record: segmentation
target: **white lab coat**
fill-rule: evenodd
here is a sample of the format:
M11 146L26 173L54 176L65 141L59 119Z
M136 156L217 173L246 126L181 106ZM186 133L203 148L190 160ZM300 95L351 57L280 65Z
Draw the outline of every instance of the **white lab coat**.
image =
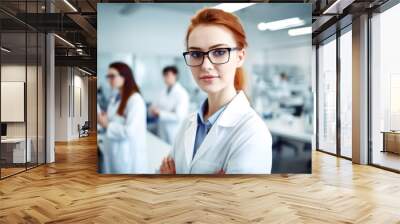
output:
M146 110L145 103L142 97L139 93L135 93L129 97L123 116L118 115L117 112L120 102L113 98L108 105L107 114L109 121L104 140L104 149L102 149L104 158L104 173L127 174L131 174L148 173L148 167L146 147Z
M272 165L272 137L265 123L251 107L244 93L241 90L227 106L210 130L192 159L193 149L197 127L197 113L191 115L186 119L179 132L173 148L170 155L174 160L177 174L212 174L217 172L222 169L228 174L270 174Z
M189 106L189 96L187 92L182 85L176 82L168 94L167 92L167 88L162 91L158 99L155 103L155 106L159 108L160 110L158 128L158 133L159 137L168 143L172 145L175 139L177 132L188 114Z

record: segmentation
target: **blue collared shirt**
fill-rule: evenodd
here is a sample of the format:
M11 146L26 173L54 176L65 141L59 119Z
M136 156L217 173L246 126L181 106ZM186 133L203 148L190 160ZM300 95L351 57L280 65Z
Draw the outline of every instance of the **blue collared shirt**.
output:
M121 99L121 95L119 94L118 93L115 97L115 102L117 102Z
M212 115L209 117L207 121L204 121L204 112L206 108L207 106L208 108L208 100L206 100L202 105L200 109L197 114L197 128L194 146L193 153L193 157L191 158L194 158L195 154L211 128L215 123L219 117L226 107L226 105L222 107Z

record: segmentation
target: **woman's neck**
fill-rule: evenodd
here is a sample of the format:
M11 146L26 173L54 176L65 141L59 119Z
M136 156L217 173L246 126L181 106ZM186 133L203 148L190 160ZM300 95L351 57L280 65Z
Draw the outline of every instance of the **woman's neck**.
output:
M208 108L205 114L204 115L205 120L206 120L223 106L229 102L234 98L237 93L234 87L230 87L232 88L227 88L220 91L216 93L209 93L208 96Z

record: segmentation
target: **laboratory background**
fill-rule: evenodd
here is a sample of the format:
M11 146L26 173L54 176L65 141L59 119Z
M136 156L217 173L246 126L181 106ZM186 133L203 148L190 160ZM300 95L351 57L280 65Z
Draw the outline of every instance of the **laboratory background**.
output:
M246 7L239 9L228 9L240 18L246 32L248 44L246 61L244 67L248 81L247 95L253 108L261 116L268 127L273 138L273 156L272 173L311 173L311 150L315 127L314 112L315 82L313 78L311 37L311 4L251 3ZM171 143L162 138L157 130L158 124L151 112L151 106L158 98L161 90L166 89L163 77L163 69L168 66L175 66L178 71L178 81L187 92L189 100L188 113L196 112L207 97L196 85L182 55L185 50L185 36L191 17L200 9L207 7L216 7L218 3L171 3L157 4L147 3L139 4L120 3L116 4L98 4L97 78L97 99L99 110L106 110L113 92L107 81L107 75L110 63L123 62L130 66L146 105L147 118L146 148L149 173L155 173L162 161L172 147ZM98 172L103 173L102 156L105 149L103 144L104 130L98 128Z

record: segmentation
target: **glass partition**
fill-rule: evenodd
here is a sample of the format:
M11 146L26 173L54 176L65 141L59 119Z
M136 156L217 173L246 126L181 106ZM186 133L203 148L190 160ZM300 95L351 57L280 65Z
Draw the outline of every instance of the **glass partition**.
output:
M336 154L336 92L336 79L337 75L336 70L336 36L331 36L326 42L319 45L318 52L318 90L319 94L318 101L318 113L319 117L318 128L318 149L327 152Z
M46 42L44 33L10 16L0 12L0 37L1 55L0 59L1 103L0 107L1 115L0 174L1 179L37 166L39 164L45 163L45 63L46 56L45 47ZM26 12L31 13L39 13L43 11L44 1L36 1L28 2L28 7L26 1L0 2L0 7L6 7L10 9L15 9L19 16Z
M27 58L26 45L26 32L16 32L4 33L4 31L1 35L2 54L1 59L1 104L0 108L1 112L2 138L1 140L2 178L26 170L26 162L31 162L31 150L27 150L26 137L26 88L26 81L27 69L26 62Z
M352 38L351 25L345 29L340 37L340 123L340 151L341 155L348 158L352 158Z
M400 89L400 66L398 54L400 51L400 34L397 29L400 18L400 3L379 14L375 14L371 19L372 49L372 67L371 80L370 117L371 123L370 128L370 135L372 142L371 159L372 164L395 170L400 171L400 105L399 101Z

